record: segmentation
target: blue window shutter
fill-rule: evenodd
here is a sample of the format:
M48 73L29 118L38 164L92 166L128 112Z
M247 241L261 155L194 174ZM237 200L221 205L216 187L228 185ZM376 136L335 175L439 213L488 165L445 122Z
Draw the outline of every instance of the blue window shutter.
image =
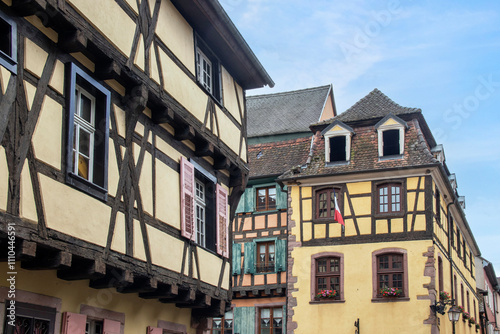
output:
M288 204L287 191L287 186L283 186L283 192L279 185L276 185L277 201L277 209L287 209Z
M233 332L240 334L255 334L255 307L239 307L234 309L234 327Z
M275 250L276 254L275 255L276 258L275 263L275 271L278 272L282 272L286 271L286 259L287 253L286 240L284 239L277 239L275 243Z
M251 242L249 242L244 244L244 270L245 274L254 274L255 272L255 243Z
M245 196L246 198L247 191L245 191L242 195L238 203L238 205L236 209L236 213L244 213L245 211L245 205L246 201Z
M232 248L232 274L235 275L240 275L241 273L241 244L239 243L233 243Z

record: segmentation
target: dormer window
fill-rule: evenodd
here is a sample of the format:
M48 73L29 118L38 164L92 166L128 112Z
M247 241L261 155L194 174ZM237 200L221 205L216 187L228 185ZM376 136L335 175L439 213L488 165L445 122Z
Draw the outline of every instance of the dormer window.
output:
M338 164L345 163L349 162L350 158L351 137L354 133L353 129L340 121L335 121L323 130L322 134L325 139L325 160L327 163Z
M376 124L375 127L378 133L378 150L380 158L401 158L404 152L404 139L405 129L408 128L407 124L403 120L396 116L392 115L388 115Z

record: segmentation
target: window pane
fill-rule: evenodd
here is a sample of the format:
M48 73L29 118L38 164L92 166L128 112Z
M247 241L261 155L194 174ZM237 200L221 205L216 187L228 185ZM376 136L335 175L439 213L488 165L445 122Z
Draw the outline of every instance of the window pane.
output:
M222 319L220 318L214 318L213 321L213 328L216 329L221 329L222 327Z
M327 217L327 194L325 193L320 193L318 197L318 214L320 218L322 218Z
M330 260L330 271L333 272L339 272L340 270L340 262L338 258L334 258Z
M279 308L274 308L273 311L273 318L282 318L283 310L280 306Z
M382 288L389 287L389 275L379 275L379 288Z
M322 273L325 272L326 272L327 266L327 260L318 260L317 262L318 272Z
M379 269L388 269L389 267L389 256L380 256L379 258L378 256L379 262Z
M392 268L397 269L401 269L402 267L402 256L394 255L392 257Z
M268 209L275 209L276 207L276 188L268 188Z
M393 274L393 278L392 287L402 289L403 287L403 278L402 274Z
M318 292L321 290L327 289L326 278L317 278L317 286Z
M91 134L81 128L80 127L79 136L79 152L87 157L90 157L90 146Z
M331 277L330 280L330 288L331 290L335 290L340 291L340 277Z
M80 116L85 120L91 124L92 124L92 101L88 97L83 94L80 94Z
M78 157L78 175L83 178L88 180L89 178L89 159L79 154Z

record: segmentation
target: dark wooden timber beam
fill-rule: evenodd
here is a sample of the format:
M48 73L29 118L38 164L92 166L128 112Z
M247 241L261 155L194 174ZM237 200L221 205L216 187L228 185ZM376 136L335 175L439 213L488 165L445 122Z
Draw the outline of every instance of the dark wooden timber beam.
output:
M214 169L219 170L225 169L228 170L230 169L231 163L229 159L227 157L223 156L216 156L214 160Z
M121 293L142 293L155 291L157 288L158 282L156 278L152 277L146 277L140 276L138 277L134 277L132 284L127 285L123 287L117 287L117 291Z
M184 124L186 125L179 125L174 127L175 131L174 138L179 141L186 140L191 140L195 138L196 133L194 127L190 125Z
M75 280L90 279L94 279L102 277L106 274L106 265L102 259L95 259L91 260L83 259L73 259L71 268L63 269L59 269L57 272L57 277L64 280Z
M59 269L66 269L71 267L72 259L72 254L64 251L43 250L39 249L35 258L25 261L20 262L23 269L34 270Z
M24 17L25 16L29 16L33 15L38 12L45 10L47 4L45 0L12 0L12 8L16 13L16 14Z
M192 288L180 288L176 297L172 298L160 298L159 301L163 303L191 303L195 301L196 297L196 290Z
M197 140L195 144L195 154L197 157L214 156L214 153L215 149L213 144L202 140Z
M211 306L211 302L212 298L210 296L203 293L199 293L196 297L194 301L190 302L179 302L174 305L179 308L206 308L210 306Z
M145 292L139 293L139 297L145 299L149 299L170 298L175 298L178 294L178 286L174 284L171 285L158 282L158 286L156 290L149 292Z
M65 51L69 53L80 52L84 51L87 47L88 40L83 31L77 30L71 30L69 31L65 31L60 33L58 39L58 45Z
M222 300L214 299L212 299L212 303L210 307L204 308L196 308L192 309L192 315L194 318L213 317L222 317L226 311L226 302Z
M167 107L162 107L164 108L153 108L152 111L152 121L156 124L171 124L173 123L175 119L175 115L173 110L172 109Z
M114 288L121 288L134 283L134 281L132 272L130 270L126 270L115 268L107 268L105 276L100 278L92 279L90 280L89 285L92 288L99 289L116 287Z
M117 80L120 78L121 74L121 69L117 62L116 61L107 59L107 60L98 61L96 65L95 76L102 80L114 79Z

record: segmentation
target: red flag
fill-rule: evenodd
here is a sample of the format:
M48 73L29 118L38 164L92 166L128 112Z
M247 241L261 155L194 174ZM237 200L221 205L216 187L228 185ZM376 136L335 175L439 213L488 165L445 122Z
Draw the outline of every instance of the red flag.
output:
M344 227L345 225L345 224L340 212L339 209L336 196L334 191L334 199L335 207L334 220L343 225Z

